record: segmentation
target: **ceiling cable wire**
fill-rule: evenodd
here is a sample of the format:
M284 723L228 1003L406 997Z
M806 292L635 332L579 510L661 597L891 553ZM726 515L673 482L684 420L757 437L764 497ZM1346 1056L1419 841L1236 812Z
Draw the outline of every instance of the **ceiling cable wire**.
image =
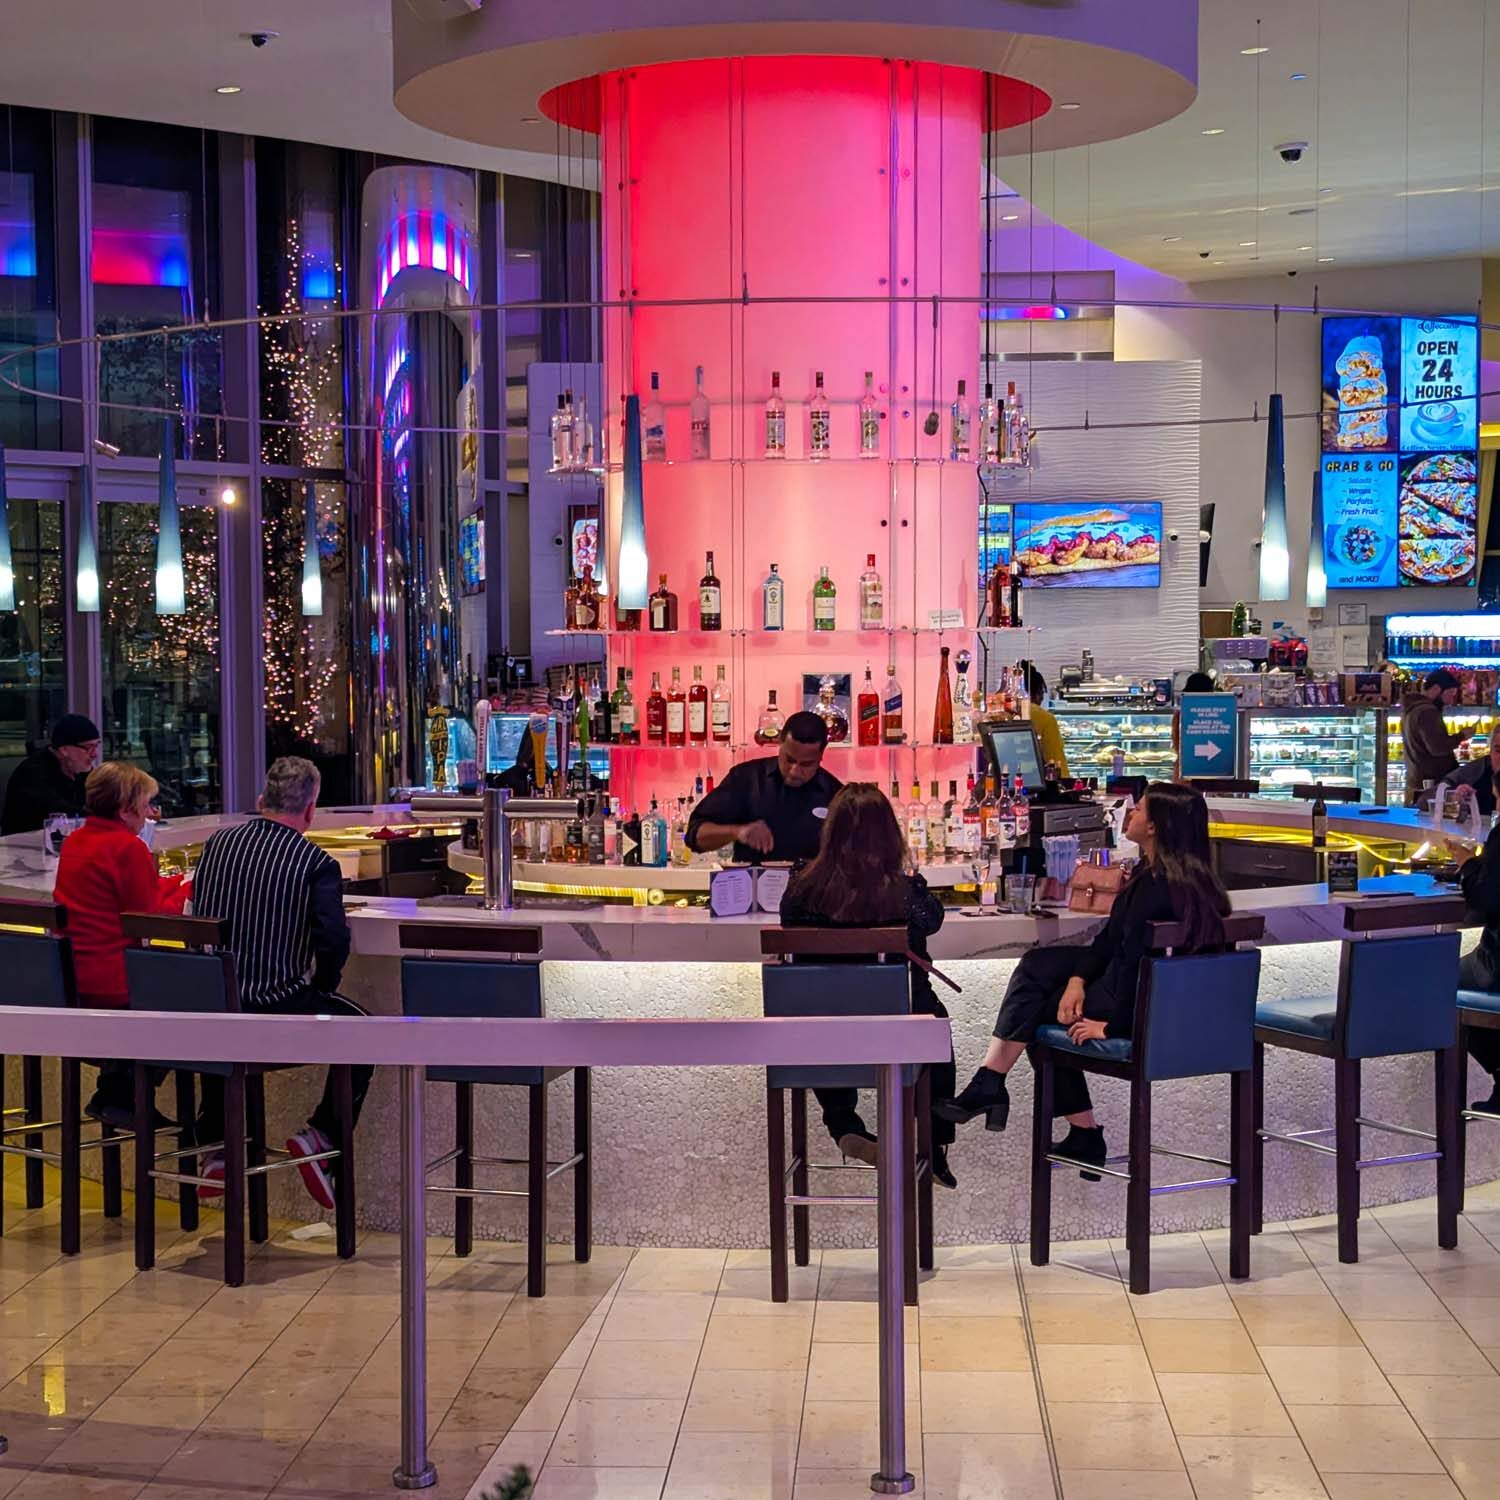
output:
M1262 129L1262 76L1265 51L1261 44L1261 19L1256 19L1255 112L1256 122L1254 146L1256 197L1252 262L1259 262L1259 254L1263 208L1262 185L1263 152Z

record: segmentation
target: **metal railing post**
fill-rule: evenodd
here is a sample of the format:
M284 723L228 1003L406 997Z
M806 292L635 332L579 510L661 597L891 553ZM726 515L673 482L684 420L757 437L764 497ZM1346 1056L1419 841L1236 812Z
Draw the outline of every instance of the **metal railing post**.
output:
M400 1068L401 1162L401 1462L392 1475L395 1488L406 1490L428 1488L436 1483L436 1469L427 1456L426 1350L425 1285L426 1280L425 1209L426 1178L422 1112L425 1068L407 1065Z
M901 1064L882 1064L878 1071L878 1265L879 1313L880 1468L871 1478L871 1491L878 1494L905 1494L914 1489L914 1478L906 1469L905 1434L904 1310L905 1225L903 1195L904 1181L904 1128L903 1069Z
M507 788L486 787L482 795L483 808L480 826L480 838L483 878L483 904L485 909L509 911L514 907L513 858L510 826L505 811L505 805L511 795Z

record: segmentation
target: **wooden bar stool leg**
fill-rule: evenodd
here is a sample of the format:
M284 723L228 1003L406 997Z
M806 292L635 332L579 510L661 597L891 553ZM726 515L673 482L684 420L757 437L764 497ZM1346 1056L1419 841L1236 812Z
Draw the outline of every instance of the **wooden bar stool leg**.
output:
M1357 1122L1360 1106L1360 1062L1337 1056L1334 1060L1335 1078L1335 1157L1338 1258L1341 1263L1358 1263L1358 1221L1360 1210L1360 1190L1357 1164L1360 1150L1360 1128Z
M591 1071L587 1067L574 1069L574 1127L573 1144L574 1154L580 1158L574 1169L574 1221L575 1261L586 1264L592 1257L592 1202Z
M793 1196L803 1196L809 1192L807 1094L804 1088L791 1089L791 1187ZM800 1267L810 1266L810 1209L805 1205L795 1205L792 1210L792 1228L793 1262Z
M902 1090L903 1119L907 1125L902 1165L904 1176L903 1194L904 1238L904 1298L906 1306L916 1306L918 1302L918 1269L916 1179L916 1148L915 1133L912 1127L915 1090L909 1085Z
M1465 1054L1461 1044L1435 1053L1435 1120L1436 1148L1441 1154L1436 1164L1438 1237L1439 1248L1456 1249L1458 1236L1458 1218L1462 1202L1462 1161L1460 1143L1463 1131L1460 1068Z
M39 1122L45 1119L42 1058L33 1056L23 1058L23 1102L27 1123ZM45 1190L44 1165L39 1158L29 1157L24 1160L26 1207L30 1210L43 1206ZM24 1138L28 1149L39 1150L45 1149L45 1137L39 1133L28 1133Z
M1043 1048L1033 1049L1032 1062L1034 1075L1033 1096L1033 1127L1031 1147L1030 1220L1030 1263L1037 1266L1047 1265L1050 1260L1050 1232L1052 1189L1052 1165L1047 1159L1051 1146L1052 1112L1054 1096L1054 1071L1049 1050Z
M455 1146L458 1152L454 1165L454 1184L461 1188L472 1188L474 1184L473 1162L474 1140L474 1096L472 1083L456 1083L455 1088ZM474 1199L461 1194L455 1198L455 1222L454 1251L456 1256L465 1257L471 1254L473 1242Z
M246 1138L246 1083L243 1065L235 1064L225 1086L224 1213L224 1282L230 1286L243 1286L245 1269L247 1143Z
M100 1124L100 1139L114 1143L100 1148L102 1185L103 1213L106 1218L115 1219L122 1217L123 1211L122 1161L121 1146L123 1139L112 1125Z
M1250 1244L1254 1206L1254 1167L1253 1130L1255 1099L1255 1080L1252 1068L1231 1074L1231 1119L1230 1172L1235 1180L1230 1190L1230 1279L1244 1279L1250 1275Z
M542 1083L529 1086L527 1273L527 1293L530 1298L545 1296L547 1249L547 1085Z
M175 1073L175 1105L178 1124L178 1143L181 1148L197 1145L196 1106L196 1076L188 1070L178 1069ZM191 1184L179 1184L179 1226L186 1232L195 1232L199 1226L199 1201L196 1187ZM200 1159L197 1155L180 1158L177 1170L186 1175L197 1175Z
M932 1173L933 1145L930 1068L920 1069L916 1090L915 1142L919 1159L925 1163L925 1170L919 1180L917 1190L918 1240L918 1261L920 1269L931 1271L934 1265L933 1177Z
M354 1137L355 1130L352 1069L348 1066L338 1066L333 1069L334 1099L338 1136L335 1143L340 1154L332 1166L335 1204L336 1254L345 1261L354 1257L356 1249L355 1196L356 1191Z
M266 1125L264 1083L263 1074L247 1074L245 1082L247 1123L246 1136L246 1153L247 1167L259 1167L266 1162ZM247 1193L249 1216L249 1238L255 1244L263 1243L269 1238L267 1181L264 1173L247 1178Z
M1151 1127L1151 1084L1136 1078L1131 1084L1129 1144L1129 1180L1127 1184L1126 1235L1129 1270L1129 1289L1133 1294L1144 1295L1150 1291Z
M1264 1127L1264 1086L1265 1046L1257 1041L1253 1049L1252 1076L1253 1099L1251 1132L1251 1207L1250 1232L1254 1235L1261 1233L1263 1226L1264 1200L1264 1165L1265 1141L1260 1133Z
M786 1128L784 1091L768 1085L766 1091L767 1115L767 1159L769 1203L771 1294L773 1302L786 1303L789 1296L789 1275L787 1261L786 1161Z
M63 1255L78 1254L81 1241L81 1090L80 1064L77 1059L62 1058L60 1062L60 1171L61 1175L60 1242Z
M154 1185L151 1173L153 1162L154 1138L152 1130L153 1093L148 1067L138 1062L134 1070L134 1109L135 1119L134 1142L135 1239L137 1270L150 1270L155 1264L155 1204Z

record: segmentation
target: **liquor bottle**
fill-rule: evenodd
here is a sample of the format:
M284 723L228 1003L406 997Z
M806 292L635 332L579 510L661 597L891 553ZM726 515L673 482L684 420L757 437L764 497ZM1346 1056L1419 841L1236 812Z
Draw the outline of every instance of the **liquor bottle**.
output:
M1000 809L995 793L993 775L987 775L985 779L985 795L979 805L981 850L992 858L998 851L999 815Z
M977 858L981 851L983 843L983 814L974 773L970 770L967 780L967 795L962 812L963 826L962 848L964 855L970 858Z
M649 811L642 817L640 827L640 864L650 867L663 867L667 862L668 829L658 809L657 799L653 795L650 801Z
M575 706L575 733L581 761L586 776L587 770L586 754L593 737L591 704L585 687L580 683Z
M769 690L767 703L760 711L754 736L754 743L760 746L776 745L780 742L785 723L784 717L778 707L776 689Z
M1008 768L1002 768L1002 773L998 800L999 840L1002 848L1014 847L1017 839L1017 820L1014 800L1010 790Z
M1311 844L1314 849L1326 849L1328 840L1328 812L1320 787L1312 808L1312 835Z
M860 438L860 458L875 459L880 456L880 441L879 408L873 386L873 372L867 371L865 375L865 390L859 404Z
M621 831L619 800L615 797L608 797L607 802L607 810L603 817L603 863L610 866L618 866L622 863Z
M928 829L926 805L922 800L919 782L914 779L912 785L912 793L905 812L905 826L908 848L914 864L918 866L926 862L928 855Z
M1007 566L1002 562L997 564L988 581L986 588L986 624L993 628L1005 628L1013 624L1009 611L1011 574Z
M607 822L604 809L606 799L600 793L591 799L585 831L586 862L592 865L602 865L606 863L606 836Z
M836 628L836 588L829 576L828 568L825 564L820 569L819 577L813 588L813 627L814 631L833 632Z
M682 684L680 667L673 666L671 684L666 697L666 743L670 746L683 746L686 741L686 713L687 705L686 694Z
M883 582L876 568L875 554L867 554L867 567L860 579L859 603L860 607L860 629L866 631L882 630L884 621L883 604Z
M720 581L715 571L712 550L706 553L706 568L699 585L700 629L705 632L722 630L722 594Z
M958 797L957 780L950 780L947 800L944 806L944 838L946 855L951 860L961 859L966 851L965 836L964 802Z
M650 744L661 745L666 743L667 726L667 711L666 700L661 689L659 672L653 670L650 693L646 702L646 742Z
M667 588L667 574L663 573L659 575L659 588L649 597L649 630L657 632L675 632L678 628L678 597Z
M1030 441L1029 427L1021 398L1013 382L1008 382L1006 423L1007 429L1007 443L1010 461L1023 465L1027 460Z
M598 588L593 577L592 564L585 564L574 597L574 612L570 624L571 628L582 630L597 630L600 623L600 598Z
M1029 664L1018 662L1011 670L1014 699L1014 717L1027 721L1030 717Z
M569 419L566 406L566 397L560 392L557 398L556 410L550 421L551 448L552 454L551 467L553 471L568 469L571 465L571 454L568 440L569 432Z
M601 682L608 679L596 676L591 679L591 718L595 744L617 743L618 727L615 717L615 704L613 695L602 687Z
M995 399L992 383L985 383L984 398L980 407L980 455L983 462L992 464L1000 462L1002 417L999 403Z
M690 743L705 744L708 736L708 688L703 681L701 665L694 665L693 680L688 692L687 707L687 736Z
M961 378L957 384L957 394L951 408L950 458L955 461L967 461L971 456L971 419L969 403L966 396L966 382Z
M762 584L763 626L764 631L784 631L785 604L784 581L779 573L777 563L770 564L770 572Z
M768 459L784 459L786 455L786 406L780 390L779 372L772 371L772 389L765 408L765 434L764 457Z
M627 818L620 823L620 834L621 864L625 866L637 867L642 864L642 844L643 830L641 816L633 809Z
M564 597L564 628L570 630L574 629L578 608L578 602L581 580L570 571Z
M954 740L954 712L948 666L950 648L944 645L940 650L940 667L933 727L933 743L938 745L951 744Z
M651 396L641 413L643 453L643 458L648 461L664 461L667 455L665 410L659 395L659 372L651 371Z
M929 860L934 863L940 863L944 861L946 836L945 807L940 795L940 788L938 780L932 780L930 788L930 795L926 808L929 851Z
M1028 794L1024 785L1024 777L1018 773L1015 778L1013 801L1015 820L1015 833L1018 844L1028 843L1030 832L1030 810Z
M711 456L710 405L703 388L704 370L700 365L695 372L696 389L690 405L690 455L693 460L707 461Z
M587 413L586 400L580 396L576 403L573 425L573 469L586 470L592 465L594 453L594 425ZM568 398L571 405L573 400L571 391Z
M616 742L622 744L635 744L639 742L638 724L633 693L625 668L620 666L617 670L617 684L613 697L612 711L614 721Z
M954 733L956 742L964 744L972 743L975 737L973 719L973 706L972 691L967 674L971 663L971 654L967 649L958 651L956 659L956 672L954 692Z
M815 389L809 401L808 457L813 460L826 460L831 455L829 403L824 391L824 378L822 370L815 374Z
M888 667L882 695L882 741L887 745L903 744L905 738L903 724L903 697L902 688L895 674L895 666L892 662Z
M715 744L728 745L731 741L731 693L727 682L725 665L721 662L717 667L716 680L711 693L710 712L711 738Z
M828 733L828 742L834 744L847 743L849 731L848 717L836 701L833 677L824 677L820 684L818 698L812 711L824 720Z
M881 741L881 711L880 698L873 682L870 668L867 663L864 680L856 701L857 743L861 746L878 746Z
M563 858L565 863L574 864L584 863L586 858L586 839L584 819L575 811L574 815L566 821Z

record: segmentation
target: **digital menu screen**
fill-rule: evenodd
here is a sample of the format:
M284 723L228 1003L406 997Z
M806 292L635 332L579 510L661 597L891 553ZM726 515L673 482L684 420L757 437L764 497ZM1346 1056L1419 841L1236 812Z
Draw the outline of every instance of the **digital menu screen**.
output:
M1475 322L1461 318L1327 317L1322 324L1322 482L1325 566L1328 588L1475 585L1477 577L1478 468L1478 334Z

